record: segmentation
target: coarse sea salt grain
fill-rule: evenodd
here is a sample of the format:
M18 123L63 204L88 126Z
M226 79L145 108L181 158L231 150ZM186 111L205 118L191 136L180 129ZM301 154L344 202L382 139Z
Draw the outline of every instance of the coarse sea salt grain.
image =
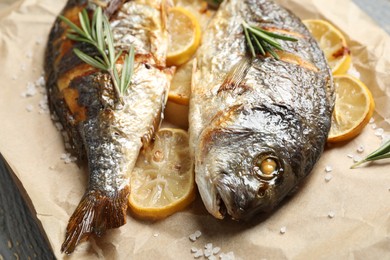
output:
M328 218L332 218L331 219L335 217L335 212L333 211L329 211L328 214Z
M284 226L280 228L280 234L285 234L287 230L286 226Z
M332 166L328 165L325 167L325 172L331 172L333 170Z
M220 260L234 260L235 258L235 256L233 252L229 252L227 253L221 253L219 257L220 257Z
M153 235L154 237L158 237L159 235L159 233L154 233Z
M369 124L373 124L375 121L375 120L372 116L369 121Z
M326 174L325 179L326 182L328 182L333 178L332 174Z
M355 156L352 154L347 154L347 157L352 158Z
M359 153L363 153L364 151L364 147L365 146L361 145L357 148L357 152Z
M353 157L353 160L355 163L361 161L362 160L361 157L356 155L356 156Z
M202 249L198 249L194 254L194 258L199 258L203 256L203 250Z
M384 129L382 128L377 128L374 133L376 136L381 137L384 133Z
M210 255L208 258L208 260L215 260L218 258L214 255Z
M192 253L194 253L198 251L198 248L194 247L192 247L191 250Z
M371 129L376 129L377 127L377 126L374 122L371 127L373 128Z
M34 106L30 104L26 106L26 109L28 112L32 112L34 108Z
M22 96L25 97L30 97L34 96L37 92L37 90L35 84L34 84L30 82L28 82L26 87L26 91L22 93Z

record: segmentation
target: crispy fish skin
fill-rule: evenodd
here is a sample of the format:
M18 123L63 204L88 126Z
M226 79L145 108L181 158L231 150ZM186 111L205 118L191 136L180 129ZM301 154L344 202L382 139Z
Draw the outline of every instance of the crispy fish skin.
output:
M334 93L332 76L324 56L317 44L299 18L289 11L269 0L224 0L204 35L201 48L198 52L192 82L192 92L190 102L190 140L191 150L195 158L196 182L203 201L208 211L217 218L223 218L227 213L234 219L249 219L258 213L272 210L309 174L323 151L329 130L334 102ZM297 42L281 42L284 51L279 51L280 61L270 56L250 58L242 26L242 21L288 36L296 37ZM272 173L263 171L262 165L269 166L271 161Z
M72 149L77 155L79 160L87 162L89 175L88 188L68 223L65 240L62 246L62 251L68 254L73 252L78 243L93 234L100 236L108 229L119 227L126 223L126 214L129 192L129 175L133 168L141 147L149 141L161 121L172 74L171 70L165 68L165 59L167 48L167 33L165 27L165 5L168 1L146 1L138 0L127 2L115 0L111 1L100 1L104 7L105 14L109 16L113 32L116 49L127 52L133 43L135 50L134 72L131 86L123 97L124 106L117 102L112 82L109 75L82 62L73 52L74 46L91 55L96 54L94 49L83 43L73 42L66 38L66 25L57 19L50 34L45 55L45 68L49 101L52 112L56 114L69 136ZM61 14L77 24L79 12L85 7L92 16L95 1L78 0L70 0ZM122 58L120 58L116 66L121 66Z

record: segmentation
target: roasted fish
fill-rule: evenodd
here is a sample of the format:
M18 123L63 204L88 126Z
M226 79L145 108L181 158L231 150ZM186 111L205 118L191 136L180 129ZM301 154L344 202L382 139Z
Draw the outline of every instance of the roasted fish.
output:
M50 34L45 57L45 69L47 80L47 88L51 109L58 117L69 136L71 145L80 160L87 162L89 175L88 189L69 221L66 232L66 237L62 247L62 252L71 253L79 242L94 234L100 237L107 229L119 227L125 223L129 191L129 174L132 170L142 146L150 140L153 133L159 125L173 72L165 67L165 60L167 49L167 32L165 26L167 1L157 0L112 1L69 0L61 14L78 25L78 13L85 7L91 17L97 3L101 5L105 14L109 17L113 33L115 48L123 51L123 56L130 49L130 45L134 46L135 51L134 72L131 80L132 84L123 97L123 104L117 100L111 77L105 72L90 66L79 59L73 51L74 47L93 55L95 50L90 45L69 40L66 36L67 28L66 24L57 19ZM119 58L116 66L121 66L121 58Z
M270 0L224 0L203 36L202 45L198 52L192 82L192 92L190 102L190 140L191 150L195 157L196 182L203 201L208 211L217 218L223 218L227 213L234 219L248 219L258 213L272 210L309 174L322 153L325 145L330 125L334 101L334 93L332 76L323 53L316 42L302 23L294 14ZM278 59L271 55L258 55L254 58L250 55L243 29L242 23L254 25L268 31L296 38L297 42L281 41L283 51L277 50Z

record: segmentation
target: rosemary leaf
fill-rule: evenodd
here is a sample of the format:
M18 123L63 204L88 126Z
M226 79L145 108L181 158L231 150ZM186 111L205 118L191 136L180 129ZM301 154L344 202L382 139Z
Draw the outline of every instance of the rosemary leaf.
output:
M93 45L94 44L93 41L90 40L76 35L74 34L69 34L71 33L67 34L67 38L70 39L74 41L81 42L85 42Z
M97 47L100 49L105 50L105 44L103 31L102 12L101 8L97 8L96 11L95 33L96 33Z
M81 27L85 34L86 38L91 39L90 30L88 23L85 20L85 18L82 11L81 13L80 11L79 15L79 19ZM85 10L84 8L83 12ZM89 21L88 19L87 21Z
M371 153L364 159L356 163L351 166L351 169L355 168L360 165L366 162L373 161L390 158L390 140L389 140L382 145L376 150Z
M276 40L293 41L297 41L297 39L290 37L271 32L265 30L256 26L252 26L243 21L242 24L247 44L253 57L257 56L256 55L256 49L257 49L260 54L264 56L268 53L276 59L280 58L274 50L276 49L283 51L282 45ZM255 50L254 45L257 46Z
M106 67L99 61L91 57L80 50L76 48L75 47L74 52L81 60L82 60L88 64L94 67L104 70L106 70Z
M111 31L109 22L106 17L107 16L103 16L103 30L106 41L107 46L108 50L108 54L110 63L112 66L115 66L115 51L114 47L113 36L112 31Z
M83 31L76 25L67 18L61 15L58 17L65 23L76 33L81 35L85 37L86 36L84 32L85 31Z
M254 47L252 43L249 35L248 30L246 26L243 26L246 39L247 44L251 52L253 57L255 57L256 56Z
M271 32L265 30L258 27L253 26L252 28L256 30L261 31L263 33L267 34L267 35L276 39L278 39L286 41L292 41L294 42L299 41L295 38L294 38L287 36Z
M256 38L258 37L253 37L254 40L261 54L262 55L264 56L266 54L264 49L262 45L258 39Z

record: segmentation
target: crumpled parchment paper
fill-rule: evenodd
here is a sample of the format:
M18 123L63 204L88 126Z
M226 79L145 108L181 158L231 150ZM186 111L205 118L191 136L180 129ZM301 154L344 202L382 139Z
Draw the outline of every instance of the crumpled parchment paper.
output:
M0 56L1 76L0 99L0 151L11 166L31 200L55 254L58 259L153 259L195 259L190 248L205 249L205 244L212 243L213 248L220 247L218 257L229 252L239 259L390 259L390 169L388 160L353 170L349 169L355 157L363 157L378 147L390 130L390 37L349 0L279 0L281 4L292 10L303 19L310 18L321 18L331 21L346 35L353 55L353 67L349 72L359 78L372 90L376 103L375 122L369 124L359 136L346 144L328 146L312 173L292 197L288 199L273 213L246 223L240 223L229 220L216 220L206 212L199 197L189 208L164 220L154 222L140 221L128 215L128 224L118 229L111 230L103 237L80 244L74 253L69 257L60 253L60 247L63 241L67 222L84 192L87 180L86 174L73 163L64 163L67 159L61 134L55 127L46 108L44 92L39 79L43 70L43 55L47 36L55 18L65 4L65 0L3 0L0 4ZM193 242L188 238L198 230L202 235ZM356 151L361 144L364 148L362 154ZM324 171L327 166L333 169L328 172Z

